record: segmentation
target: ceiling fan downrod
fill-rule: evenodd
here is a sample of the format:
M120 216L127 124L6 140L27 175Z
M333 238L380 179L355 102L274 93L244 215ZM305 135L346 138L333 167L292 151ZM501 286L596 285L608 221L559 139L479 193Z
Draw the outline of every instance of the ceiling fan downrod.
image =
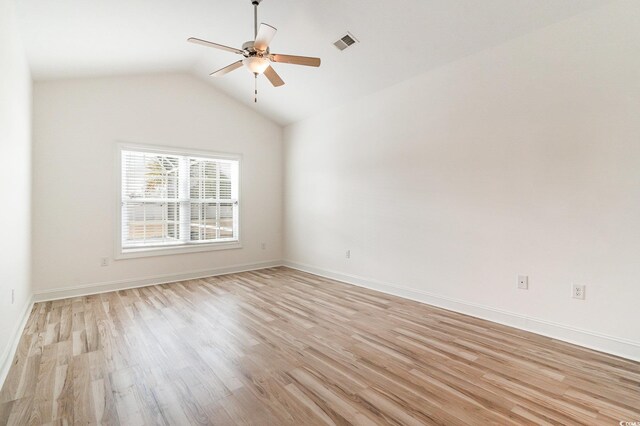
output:
M257 14L259 4L261 0L253 0L251 1L254 8L254 39L257 38L258 26L258 12ZM254 103L257 103L257 93L258 95L257 86L257 80L258 74L254 72Z
M257 12L258 6L259 5L261 0L252 0L252 4L254 7L254 40L257 36L258 26Z

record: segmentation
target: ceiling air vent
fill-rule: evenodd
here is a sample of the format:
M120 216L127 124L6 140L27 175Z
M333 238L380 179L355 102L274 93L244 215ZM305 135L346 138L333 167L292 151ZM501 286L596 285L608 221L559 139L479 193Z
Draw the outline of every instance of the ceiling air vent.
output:
M335 42L334 43L334 44L338 49L342 51L358 42L358 40L351 34L347 32L347 33Z

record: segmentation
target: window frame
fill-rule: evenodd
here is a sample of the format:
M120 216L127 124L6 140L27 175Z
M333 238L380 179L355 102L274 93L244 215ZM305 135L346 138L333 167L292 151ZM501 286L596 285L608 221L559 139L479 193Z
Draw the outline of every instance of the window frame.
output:
M116 169L116 196L115 209L116 213L115 240L116 241L114 259L116 260L134 258L181 254L242 248L241 238L242 234L242 210L241 206L242 192L242 154L226 153L202 150L152 145L117 142L116 147L115 161ZM237 201L237 238L230 241L206 242L196 242L162 246L131 248L124 248L122 242L122 226L123 222L122 213L122 151L130 151L156 153L185 156L209 158L213 160L230 160L238 162Z

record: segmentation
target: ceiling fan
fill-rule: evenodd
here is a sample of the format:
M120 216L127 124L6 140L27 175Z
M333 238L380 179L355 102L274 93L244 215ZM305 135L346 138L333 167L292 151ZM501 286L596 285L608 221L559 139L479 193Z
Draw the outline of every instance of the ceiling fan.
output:
M242 55L244 58L210 74L212 76L220 77L243 66L244 65L248 70L254 74L255 84L255 91L254 102L257 102L257 78L259 74L264 74L273 86L278 87L284 85L284 82L271 66L270 62L279 63L284 63L316 67L319 67L321 62L320 58L278 54L274 54L270 52L269 45L276 33L276 28L262 22L258 28L257 11L258 6L262 0L251 0L254 10L254 40L245 42L240 49L234 48L193 37L189 38L188 41L194 43Z

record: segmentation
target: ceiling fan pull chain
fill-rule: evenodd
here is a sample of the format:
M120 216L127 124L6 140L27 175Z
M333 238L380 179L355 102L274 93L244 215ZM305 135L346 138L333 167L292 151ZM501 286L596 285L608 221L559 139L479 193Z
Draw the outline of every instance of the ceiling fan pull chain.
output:
M255 103L257 103L257 92L258 94L257 87L257 80L258 74L256 73L254 73L255 81L254 102Z

